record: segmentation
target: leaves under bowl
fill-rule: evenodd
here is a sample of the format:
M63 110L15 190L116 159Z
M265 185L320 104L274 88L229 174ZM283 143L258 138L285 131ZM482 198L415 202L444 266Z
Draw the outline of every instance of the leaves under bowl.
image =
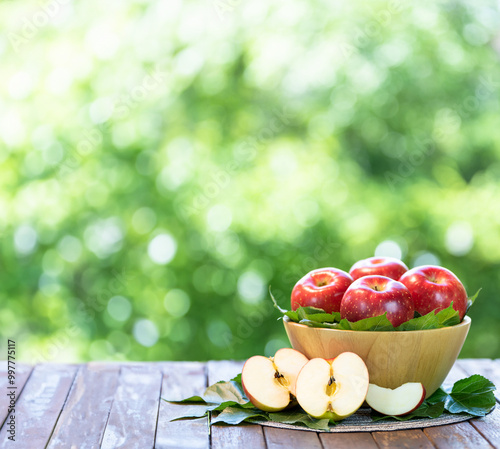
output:
M326 419L316 419L307 414L299 405L279 412L266 412L255 408L245 395L241 382L241 374L228 381L221 381L208 387L202 396L194 396L178 401L167 401L182 404L190 404L189 408L183 408L179 415L171 420L208 417L210 424L222 423L236 425L245 422L255 422L270 421L287 424L293 424L319 430L329 430L336 424ZM457 381L451 389L440 388L417 409L408 415L398 416L382 415L372 410L371 419L375 421L390 419L401 421L423 418L439 418L445 410L452 414L467 413L474 416L483 416L492 410L495 404L494 390L495 386L491 381L479 375L473 375L467 378Z

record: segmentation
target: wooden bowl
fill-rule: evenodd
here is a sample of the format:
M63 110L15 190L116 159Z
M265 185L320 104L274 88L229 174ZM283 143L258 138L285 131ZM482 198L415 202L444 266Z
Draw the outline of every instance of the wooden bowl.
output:
M326 359L333 358L347 350L359 355L365 362L369 372L370 382L383 387L395 388L407 382L420 382L425 386L427 398L440 387L454 364L462 347L471 324L471 320L467 315L459 325L437 329L414 331L379 332L342 330L310 327L290 321L287 317L283 319L286 332L293 348L301 352L309 358L321 357Z

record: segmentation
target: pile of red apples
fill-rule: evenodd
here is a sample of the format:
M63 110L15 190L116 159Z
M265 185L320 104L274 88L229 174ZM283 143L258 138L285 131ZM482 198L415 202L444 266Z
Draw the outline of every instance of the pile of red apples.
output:
M258 408L265 411L279 411L298 403L311 417L336 421L341 420L355 413L365 400L371 408L386 415L399 416L410 413L420 406L426 395L425 387L419 382L406 383L395 389L385 388L369 383L369 373L363 360L355 353L345 352L333 359L314 358L310 360L295 349L284 348L277 351L274 357L254 356L247 360L242 371L242 385L249 400ZM293 311L303 306L323 309L327 313L339 312L341 317L353 322L387 313L388 320L396 327L413 318L416 311L421 315L442 310L452 305L462 320L465 315L467 306L467 292L459 280L449 269L428 265L416 267L410 270L401 260L387 257L372 257L355 263L348 272L335 268L325 268L313 270L298 281L292 291L291 302Z

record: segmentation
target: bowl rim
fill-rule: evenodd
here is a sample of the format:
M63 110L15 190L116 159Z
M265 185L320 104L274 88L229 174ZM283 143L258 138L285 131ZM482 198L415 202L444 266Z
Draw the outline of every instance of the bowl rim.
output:
M310 329L325 331L354 333L363 334L371 333L374 334L413 334L421 332L427 332L442 331L471 325L471 318L467 315L465 315L462 321L456 325L450 326L434 329L410 330L404 331L363 331L355 330L335 329L331 328L311 327L304 324L299 323L292 321L289 317L285 315L283 319L284 324L294 326Z

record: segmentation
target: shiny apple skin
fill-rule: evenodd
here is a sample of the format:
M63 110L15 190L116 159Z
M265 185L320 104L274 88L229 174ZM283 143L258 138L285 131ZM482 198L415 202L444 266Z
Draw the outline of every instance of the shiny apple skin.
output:
M415 309L411 295L408 289L402 283L385 276L372 275L374 276L365 276L354 281L345 293L341 303L340 313L342 318L354 322L367 318L381 315L387 312L387 319L396 327L413 318Z
M462 283L454 273L444 267L429 265L426 265L413 268L407 272L400 278L400 282L404 284L410 292L417 312L424 315L434 310L437 312L446 308L453 302L453 309L459 312L460 319L464 318L467 307L467 293Z
M291 300L291 306L293 311L300 307L314 307L322 309L327 313L340 312L340 303L345 292L353 281L350 275L346 271L331 267L315 269L307 274L297 282L292 291Z
M375 275L385 276L395 280L398 280L409 269L401 260L390 257L371 257L359 261L354 264L349 271L349 273L354 281L364 276Z

